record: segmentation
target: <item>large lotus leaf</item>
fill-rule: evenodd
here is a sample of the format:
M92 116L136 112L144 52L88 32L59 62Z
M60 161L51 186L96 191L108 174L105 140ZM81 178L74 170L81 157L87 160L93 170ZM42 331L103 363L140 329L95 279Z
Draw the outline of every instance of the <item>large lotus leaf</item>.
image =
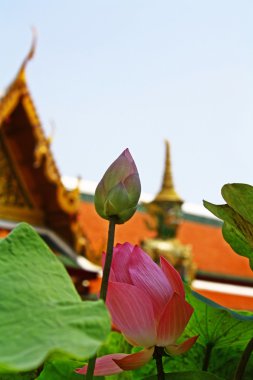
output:
M21 224L6 238L0 240L0 372L17 371L27 371L38 367L52 352L62 352L73 358L81 360L94 354L108 334L110 329L110 322L107 310L102 301L96 302L82 301L75 289L64 267L33 229L26 224Z
M253 314L249 312L236 312L220 305L197 293L192 291L187 287L187 300L194 307L194 312L187 326L186 331L188 335L198 335L199 333L198 343L205 347L212 345L213 348L219 348L244 345L246 346L253 335Z
M191 371L187 372L179 372L169 373L165 374L164 380L222 380L222 378L217 376L213 374L202 371ZM145 380L157 380L157 375L149 377L142 379Z
M228 204L222 205L215 205L204 200L204 206L216 216L224 221L223 228L222 230L224 238L231 246L236 253L249 258L251 267L253 270L253 186L242 184L228 184L223 186L222 191L222 195Z
M229 347L230 346L217 349L214 348L211 354L210 360L208 368L208 373L217 375L227 380L231 380L236 370L237 365L240 359L245 346ZM172 357L166 357L163 359L165 372L173 373L180 370L190 372L196 372L201 371L204 362L205 352L205 348L196 342L195 345L188 351L184 354ZM133 371L133 375L132 379L136 380L140 380L155 376L156 372L156 366L153 359L149 363L137 370ZM252 380L253 362L253 358L250 358L249 362L247 365L243 380Z
M114 331L112 331L108 336L106 340L103 344L98 351L98 356L102 356L107 355L113 353L117 353L122 352L127 353L131 353L132 347L125 339L124 337L121 333Z
M201 365L202 369L206 369L219 375L230 379L239 361L243 351L253 335L253 314L248 312L241 312L239 313L223 307L197 293L193 292L187 287L187 296L188 302L194 307L194 312L189 322L185 331L185 336L200 335L195 346L188 352L193 356L194 351L199 351L201 345L203 349L202 361ZM252 371L252 360L247 371ZM249 378L245 374L245 379ZM233 356L233 362L230 361Z

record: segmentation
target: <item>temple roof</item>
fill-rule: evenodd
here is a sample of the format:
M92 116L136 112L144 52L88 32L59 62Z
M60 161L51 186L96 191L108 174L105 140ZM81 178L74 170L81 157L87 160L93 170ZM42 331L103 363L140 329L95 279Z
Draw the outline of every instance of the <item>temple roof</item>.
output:
M26 68L29 61L34 55L36 43L36 39L34 38L30 49L20 67L16 76L0 100L0 218L15 221L25 221L38 226L44 226L52 229L78 252L85 250L86 239L78 224L79 192L78 188L71 191L67 190L61 181L61 177L53 156L50 145L50 139L46 137L27 85L26 76Z

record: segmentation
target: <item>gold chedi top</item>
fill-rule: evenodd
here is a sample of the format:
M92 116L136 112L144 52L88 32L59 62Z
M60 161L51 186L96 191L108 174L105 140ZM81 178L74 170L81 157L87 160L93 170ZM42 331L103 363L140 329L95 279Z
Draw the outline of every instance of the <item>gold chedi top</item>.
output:
M158 193L153 201L154 202L160 202L158 203L165 202L175 202L181 204L183 203L183 201L180 197L175 190L173 182L171 167L170 152L170 146L168 140L165 140L166 148L165 163L165 167L162 185L160 192Z
M157 223L156 227L157 237L164 239L164 238L173 237L176 235L176 230L181 218L181 208L183 201L176 191L174 187L172 176L170 153L170 148L169 143L166 139L165 142L166 151L165 158L165 165L163 179L161 189L155 197L153 201L149 203L144 205L147 210L149 214L155 217Z
M151 229L155 230L156 234L155 238L145 239L142 243L143 249L151 256L154 261L159 262L160 256L164 257L177 269L184 281L190 283L194 277L195 268L192 262L192 256L191 247L188 245L183 245L176 237L178 228L181 222L182 213L181 208L183 201L176 191L173 183L171 166L169 141L165 141L166 146L165 167L161 189L155 197L153 201L144 205L149 215L153 218L155 227L150 226Z

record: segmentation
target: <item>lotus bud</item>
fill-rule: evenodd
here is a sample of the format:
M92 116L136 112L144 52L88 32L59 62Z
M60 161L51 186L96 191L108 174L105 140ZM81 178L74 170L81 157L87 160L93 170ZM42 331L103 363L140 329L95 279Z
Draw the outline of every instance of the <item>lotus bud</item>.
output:
M141 186L138 172L134 161L128 149L126 149L111 165L107 170L98 185L95 192L95 207L98 214L103 218L108 220L114 217L117 224L122 224L132 217L136 210L141 190Z

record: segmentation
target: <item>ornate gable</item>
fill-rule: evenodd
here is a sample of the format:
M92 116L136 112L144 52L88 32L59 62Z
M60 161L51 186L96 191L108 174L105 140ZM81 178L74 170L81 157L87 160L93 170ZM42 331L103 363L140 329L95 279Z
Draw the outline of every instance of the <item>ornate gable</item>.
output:
M25 71L28 61L33 57L35 49L35 37L31 48L24 60L15 78L0 101L0 218L13 221L25 221L38 226L44 226L51 229L79 252L85 252L86 240L81 231L78 221L79 197L79 190L68 191L64 186L50 147L50 141L45 135L27 85Z

